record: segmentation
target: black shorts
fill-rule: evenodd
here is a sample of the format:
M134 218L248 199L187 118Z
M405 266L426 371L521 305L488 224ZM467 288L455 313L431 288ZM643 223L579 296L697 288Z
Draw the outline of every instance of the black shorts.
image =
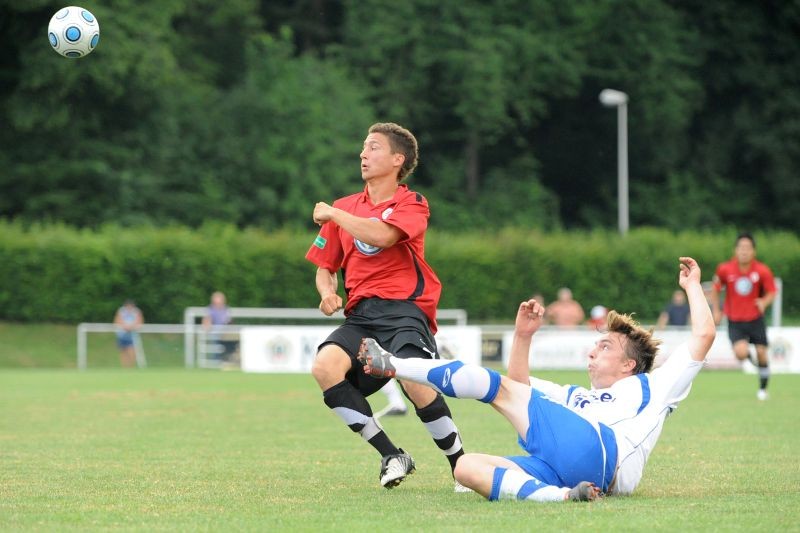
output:
M732 321L728 320L728 330L729 338L732 344L745 339L750 344L768 346L765 322L763 316L755 320L742 322Z
M397 357L438 359L437 345L424 314L416 305L409 301L399 300L385 300L378 298L369 298L358 303L355 308L346 318L344 323L331 333L325 341L319 345L318 350L328 344L334 344L342 348L351 358L351 369L344 377L365 396L369 396L385 385L390 379L373 377L363 373L363 366L357 359L362 338L369 337L375 338L382 347Z

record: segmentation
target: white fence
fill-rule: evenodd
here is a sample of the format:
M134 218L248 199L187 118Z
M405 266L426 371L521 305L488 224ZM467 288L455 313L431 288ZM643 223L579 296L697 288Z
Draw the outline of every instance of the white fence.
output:
M597 336L597 332L582 328L571 330L545 326L537 336L531 360L534 366L541 368L585 369L585 355ZM207 307L191 307L186 310L184 324L144 324L139 331L143 333L162 333L184 335L184 363L187 368L202 366L209 349L208 332L198 321L207 313ZM772 326L768 328L768 337L770 341L769 354L773 371L800 373L800 328ZM327 318L316 309L250 308L230 308L232 318L251 318L295 321L288 328L299 325L301 321L315 322L344 320L341 312ZM718 328L717 337L707 363L711 368L739 368L733 356L726 327ZM87 369L87 334L92 333L114 333L118 329L111 323L81 323L77 331L77 365L80 370ZM507 325L478 325L484 344L489 338L499 342L502 352L503 363L507 360L513 326ZM656 332L656 336L663 339L665 352L689 335L688 328L669 328ZM467 322L467 312L457 309L445 309L438 312L437 319L454 321L456 326L465 326ZM222 335L235 335L238 340L243 328L259 327L252 324L217 326L214 331ZM137 361L140 367L147 364L141 344L137 343Z
M200 360L205 361L209 343L205 342L209 333L199 322L208 312L208 307L189 307L184 311L184 324L144 324L137 330L141 333L154 333L177 334L184 336L184 365L188 368L198 367L198 355L202 356ZM323 321L344 321L344 316L341 311L330 316L323 315L317 308L244 308L234 307L229 309L229 316L233 319L240 318L270 320L287 320L316 322ZM114 333L119 329L112 323L80 323L77 328L77 365L79 370L84 370L88 367L87 338L88 333ZM441 309L437 311L437 321L452 321L457 325L467 325L467 312L462 309ZM253 325L238 325L214 326L214 334L239 336L242 328ZM137 362L140 367L146 366L146 360L138 335L133 335L136 344Z

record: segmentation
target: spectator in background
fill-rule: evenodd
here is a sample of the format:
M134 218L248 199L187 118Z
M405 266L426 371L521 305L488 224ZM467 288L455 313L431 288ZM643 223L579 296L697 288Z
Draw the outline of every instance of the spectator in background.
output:
M568 326L573 327L582 324L585 318L585 313L581 305L573 299L572 292L568 287L563 287L558 290L557 300L546 307L545 316L549 323L558 326Z
M605 306L599 305L595 305L590 311L590 317L586 322L589 327L593 329L598 330L606 325L607 321L608 310Z
M136 363L136 340L137 330L143 325L144 321L142 312L135 304L133 300L127 299L121 307L115 312L114 323L117 327L116 335L117 339L117 344L120 351L120 361L122 366L128 368L134 367Z
M223 341L219 326L225 326L231 324L231 318L225 295L222 291L216 291L211 294L210 304L207 309L207 313L202 320L202 324L207 333L208 345L212 349L216 359L227 359L231 351L235 350L235 342L232 348L230 344Z
M212 293L209 306L207 307L208 313L203 318L202 324L206 329L210 329L214 326L223 325L227 325L231 323L231 319L229 309L227 305L226 297L224 293L220 291L217 291Z
M686 326L689 322L689 306L684 292L680 290L675 290L669 303L659 315L656 326L658 328L662 328L666 326Z
M728 333L736 358L743 362L751 359L749 344L755 345L760 385L756 396L760 400L768 399L767 388L770 372L767 351L768 342L764 314L767 307L771 305L776 295L776 287L773 274L769 267L756 259L756 248L753 236L748 233L740 233L736 239L733 258L718 265L713 280L711 299L714 319L716 324L720 323L723 313L728 319ZM720 291L725 288L724 309L720 308Z

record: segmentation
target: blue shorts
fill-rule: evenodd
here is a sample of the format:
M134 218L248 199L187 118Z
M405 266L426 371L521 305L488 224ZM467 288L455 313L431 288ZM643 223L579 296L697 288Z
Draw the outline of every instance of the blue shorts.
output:
M128 331L122 331L116 333L117 339L117 344L119 348L126 348L134 345L133 333Z
M562 487L573 487L582 481L590 481L606 492L613 478L617 462L617 447L615 435L611 429L602 424L598 424L599 430L579 415L562 405L550 400L541 392L532 388L528 406L529 428L524 441L520 436L519 445L530 455L526 456L507 456L527 473L547 484Z

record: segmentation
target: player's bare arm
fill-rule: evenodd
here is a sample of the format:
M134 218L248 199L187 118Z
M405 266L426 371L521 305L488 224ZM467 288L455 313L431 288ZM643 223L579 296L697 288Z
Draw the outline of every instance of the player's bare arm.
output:
M755 300L756 305L758 308L760 313L763 315L768 307L772 304L776 296L776 292L769 292L764 296Z
M327 316L331 315L342 308L343 302L341 297L337 294L338 280L335 273L323 268L318 268L316 275L316 286L321 298L319 309Z
M701 284L701 271L696 261L690 257L680 257L679 285L686 292L690 310L692 336L689 342L689 349L694 360L703 361L713 342L716 334L716 326L714 318L705 298Z
M373 219L358 217L347 212L331 206L324 202L318 202L315 206L313 217L314 222L320 225L330 221L336 224L358 240L370 245L382 248L388 248L404 237L404 233L399 229L387 223Z
M716 275L715 278L715 282L710 294L710 299L714 322L718 325L721 323L722 317L722 312L720 306L720 292L716 285Z
M515 321L515 329L511 348L507 375L511 379L520 383L529 384L529 354L533 336L542 324L544 312L544 307L532 299L520 304Z

